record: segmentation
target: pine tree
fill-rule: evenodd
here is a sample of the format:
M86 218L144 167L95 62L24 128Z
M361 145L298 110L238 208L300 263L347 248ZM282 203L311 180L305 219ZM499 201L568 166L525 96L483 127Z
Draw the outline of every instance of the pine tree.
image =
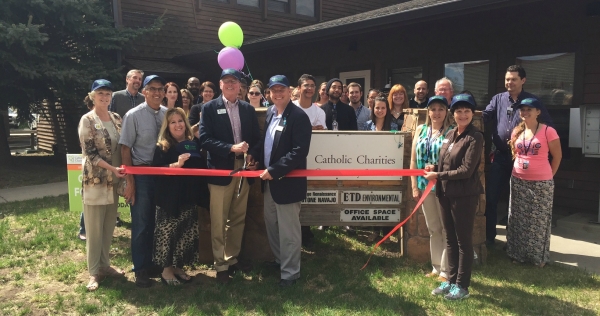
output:
M103 78L118 82L122 82L121 65L117 64L117 53L129 50L134 40L149 33L158 31L162 25L162 18L157 19L151 27L143 28L115 27L112 11L112 1L102 0L0 0L0 101L0 109L6 110L7 105L17 109L21 120L29 119L31 110L41 107L42 103L60 102L64 106L80 106L94 79ZM3 118L0 122L0 164L11 160Z

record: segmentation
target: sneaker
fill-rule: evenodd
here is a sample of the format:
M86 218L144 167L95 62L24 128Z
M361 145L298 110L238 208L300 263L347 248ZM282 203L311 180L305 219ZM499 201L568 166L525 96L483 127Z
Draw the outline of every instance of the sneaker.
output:
M469 296L469 294L468 290L464 289L459 285L457 284L453 284L448 294L444 296L445 299L450 300L459 300L470 297Z
M435 288L431 293L433 295L445 295L449 293L451 288L451 287L455 286L452 284L452 285L447 281L443 282L442 282L439 287Z

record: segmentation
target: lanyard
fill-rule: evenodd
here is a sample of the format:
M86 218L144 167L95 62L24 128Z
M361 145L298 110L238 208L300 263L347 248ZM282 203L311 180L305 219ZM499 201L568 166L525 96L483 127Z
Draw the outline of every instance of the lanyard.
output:
M523 139L522 137L523 142L523 146L525 150L525 155L528 155L528 152L531 146L533 138L535 137L535 133L536 134L539 127L539 121L538 123L535 131L532 135L531 140L530 138L529 143L526 147L525 130L523 133Z
M430 162L429 161L430 156L431 157L433 143L442 135L443 129L443 125L440 129L438 135L435 136L435 138L432 138L433 134L433 130L432 126L430 126L426 140L426 146L425 150L426 156L426 161Z

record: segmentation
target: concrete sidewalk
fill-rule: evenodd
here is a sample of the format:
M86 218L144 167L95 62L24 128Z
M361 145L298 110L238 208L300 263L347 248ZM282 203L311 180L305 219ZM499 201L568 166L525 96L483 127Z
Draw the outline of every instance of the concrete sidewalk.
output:
M552 234L550 244L550 261L556 263L580 268L589 272L600 274L600 225L588 223L595 218L593 215L585 215L577 213L557 221L557 227L553 227L551 232ZM498 234L496 238L506 243L506 226L497 225L497 230Z
M68 194L68 185L66 181L64 182L52 183L13 188L3 189L0 190L0 204L8 202L21 201L37 198L41 198L47 196L56 196L64 194Z

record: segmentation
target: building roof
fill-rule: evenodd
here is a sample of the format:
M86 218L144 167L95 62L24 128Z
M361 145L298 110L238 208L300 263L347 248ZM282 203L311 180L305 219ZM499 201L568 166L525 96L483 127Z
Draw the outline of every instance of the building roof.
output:
M262 51L266 49L305 42L311 42L321 39L342 36L349 34L358 34L393 27L404 24L421 22L425 19L434 19L440 16L446 17L467 14L484 10L490 10L497 5L517 5L540 0L411 0L358 14L278 33L245 42L242 48L242 52ZM194 53L177 56L175 59L182 59L192 58L204 60L214 58L214 50L218 51L223 47L215 46L209 49L198 51Z
M152 60L129 58L127 58L123 61L128 64L131 68L144 70L145 73L150 74L157 74L163 76L192 76L201 77L201 71L185 66L166 60Z

